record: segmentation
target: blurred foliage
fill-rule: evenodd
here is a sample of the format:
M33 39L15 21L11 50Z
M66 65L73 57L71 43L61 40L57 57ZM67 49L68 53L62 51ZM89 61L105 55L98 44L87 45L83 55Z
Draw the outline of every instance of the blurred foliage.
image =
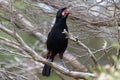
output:
M120 62L115 56L113 57L115 64L114 66L109 65L109 64L103 67L101 67L101 71L98 73L97 71L96 74L98 78L97 80L120 80Z
M27 44L32 46L32 44L33 46L36 40L34 37L22 32L17 33L21 36L21 37Z
M114 65L106 64L108 65L102 66L97 66L97 69L96 70L92 67L89 68L90 71L95 74L96 78L87 77L84 79L89 80L120 80L120 62L117 58L116 56L113 56L114 61Z

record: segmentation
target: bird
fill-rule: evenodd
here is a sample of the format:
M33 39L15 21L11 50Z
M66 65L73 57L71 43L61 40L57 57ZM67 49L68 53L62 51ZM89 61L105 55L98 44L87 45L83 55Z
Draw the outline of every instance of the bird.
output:
M62 8L57 11L56 18L55 22L51 30L48 34L47 40L46 42L47 50L46 55L46 59L51 62L53 62L54 59L57 54L59 54L59 58L61 59L63 66L67 68L63 60L63 55L67 47L68 43L68 39L64 33L63 32L64 30L68 31L68 28L66 22L67 18L69 14L68 9L69 8L66 7ZM42 71L42 75L45 76L50 76L51 70L51 66L50 66L46 64L45 63Z

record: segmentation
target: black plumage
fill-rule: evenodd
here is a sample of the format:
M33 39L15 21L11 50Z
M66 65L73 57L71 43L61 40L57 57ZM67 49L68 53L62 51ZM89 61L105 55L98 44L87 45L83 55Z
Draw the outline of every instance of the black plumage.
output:
M59 9L56 16L56 20L54 25L48 35L47 42L46 41L47 47L47 59L52 62L53 61L55 56L57 55L55 54L59 54L61 60L63 58L63 54L65 51L67 47L68 43L68 39L67 39L65 34L63 32L65 28L68 32L68 29L66 24L66 20L68 16L69 12L68 14L67 8L61 8L63 9ZM43 69L42 74L45 76L49 76L50 75L51 67L50 66L45 64Z

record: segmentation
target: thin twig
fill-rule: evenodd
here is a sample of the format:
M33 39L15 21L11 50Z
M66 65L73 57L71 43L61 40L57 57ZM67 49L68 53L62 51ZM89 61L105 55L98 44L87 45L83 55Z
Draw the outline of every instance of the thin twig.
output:
M91 58L95 64L95 65L99 65L98 64L97 60L93 53L90 49L91 48L89 48L77 38L76 38L71 34L69 33L64 29L63 33L67 36L66 37L73 41L77 44L81 46L89 52Z

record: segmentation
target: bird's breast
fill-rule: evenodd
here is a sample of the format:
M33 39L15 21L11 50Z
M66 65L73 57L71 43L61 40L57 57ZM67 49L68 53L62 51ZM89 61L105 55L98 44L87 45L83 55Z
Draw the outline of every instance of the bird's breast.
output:
M65 49L66 48L68 43L68 39L67 39L65 34L63 33L61 32L63 31L57 30L53 30L55 31L51 31L48 37L47 42L47 48L49 48L51 50L57 50L55 49L59 48L59 50Z

